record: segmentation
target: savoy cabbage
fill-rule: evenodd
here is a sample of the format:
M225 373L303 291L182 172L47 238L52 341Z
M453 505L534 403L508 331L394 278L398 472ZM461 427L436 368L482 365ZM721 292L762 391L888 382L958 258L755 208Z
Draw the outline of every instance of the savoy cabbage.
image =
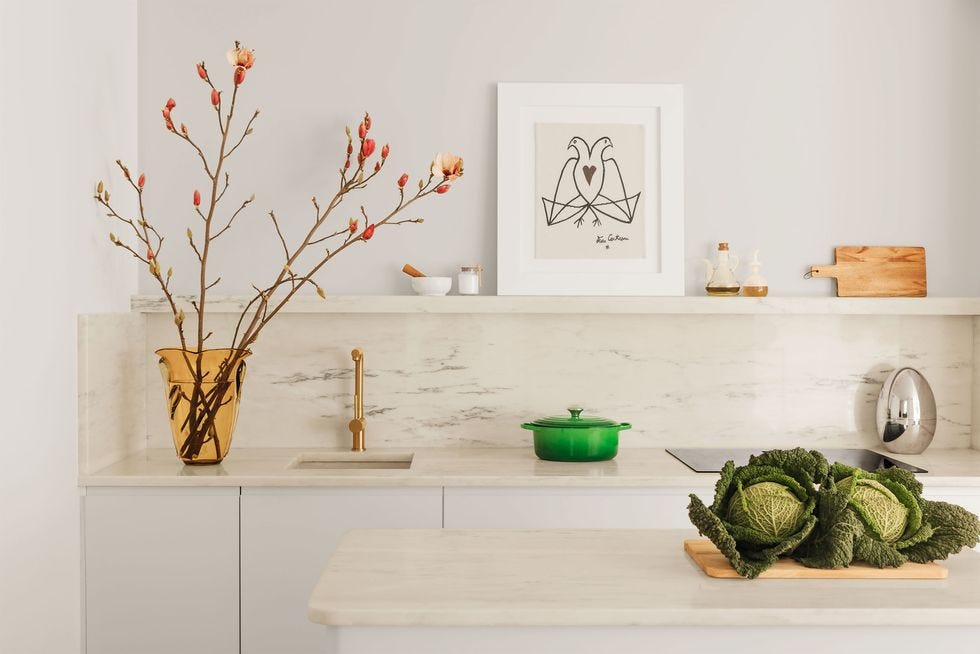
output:
M709 508L696 495L690 494L689 517L701 534L707 536L729 560L740 575L753 579L772 565L779 557L792 553L810 534L816 523L814 512L817 500L816 480L826 476L829 467L821 453L800 449L768 452L751 458L748 465L737 467L730 460L724 467L716 485L714 501Z
M819 452L798 448L791 450L773 450L750 458L748 465L736 467L732 461L727 462L716 485L713 503L708 507L693 493L687 510L692 523L720 549L741 576L755 578L781 557L792 557L808 567L832 569L846 567L856 561L879 567L897 567L908 561L921 563L944 559L964 548L975 547L980 539L980 522L976 515L957 505L923 499L921 483L909 472L895 467L869 472L835 462L831 467Z
M794 557L807 566L825 568L843 568L856 561L879 567L897 567L908 561L923 563L948 557L966 547L975 547L980 536L980 523L975 515L958 506L942 502L935 502L922 498L922 486L912 473L898 468L880 469L873 473L835 463L822 483L818 501L818 524L811 538L794 553Z

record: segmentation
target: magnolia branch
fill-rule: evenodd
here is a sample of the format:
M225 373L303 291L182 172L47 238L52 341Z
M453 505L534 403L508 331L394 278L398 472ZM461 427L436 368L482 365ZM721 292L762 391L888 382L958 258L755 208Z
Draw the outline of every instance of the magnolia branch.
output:
M213 441L218 460L222 457L215 429L216 412L232 400L226 396L231 378L265 327L305 285L313 286L320 297L327 297L313 277L332 259L356 243L369 241L379 227L423 222L423 218L395 219L397 214L425 196L449 191L449 183L462 175L462 159L442 153L431 164L428 180L420 180L416 194L407 197L404 189L409 177L405 173L397 180L398 202L381 220L372 223L366 207L359 207L364 226L351 217L346 226L327 227L328 222L348 194L366 187L384 169L389 153L388 145L382 146L379 157L375 157L376 142L370 137L371 115L364 114L355 138L348 128L345 160L340 170L339 187L325 207L313 196L314 219L303 238L292 248L274 211L269 212L285 261L271 283L263 287L252 285L256 294L245 305L235 325L230 352L213 374L203 369L202 358L189 349L183 326L185 318L183 310L178 307L169 286L173 272L169 267L163 275L158 259L165 239L146 216L143 202L144 174L135 181L126 166L116 161L125 178L137 194L139 219L127 218L112 207L109 193L100 181L95 198L107 212L107 216L128 225L139 244L134 248L110 233L111 241L147 267L170 304L187 368L192 372L193 389L179 389L188 414L181 428L188 436L179 449L181 456L192 461L205 443ZM211 158L191 136L185 124L175 129L172 113L177 104L171 97L162 110L166 128L189 145L201 162L211 188L205 205L201 206L201 192L194 190L193 209L204 225L197 237L189 227L186 232L188 243L199 262L198 294L189 301L197 317L196 351L200 353L214 332L204 330L208 291L220 284L221 276L209 281L208 262L212 244L235 225L238 217L254 200L254 194L240 204L219 229L216 209L230 187L230 174L224 170L227 160L247 139L260 112L255 109L236 140L231 137L239 89L255 61L254 53L236 44L227 56L233 68L233 85L229 101L215 86L203 62L197 64L197 74L209 89L211 105L217 119L220 143ZM340 237L344 240L334 249L317 250L314 262L303 274L295 271L308 249Z

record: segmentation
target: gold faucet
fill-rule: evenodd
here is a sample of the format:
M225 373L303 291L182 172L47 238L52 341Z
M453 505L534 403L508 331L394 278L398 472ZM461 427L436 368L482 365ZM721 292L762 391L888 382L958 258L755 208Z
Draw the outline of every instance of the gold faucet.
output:
M348 425L352 435L352 451L360 452L365 450L365 422L363 404L364 352L359 348L354 348L351 354L355 366L354 411L354 416Z

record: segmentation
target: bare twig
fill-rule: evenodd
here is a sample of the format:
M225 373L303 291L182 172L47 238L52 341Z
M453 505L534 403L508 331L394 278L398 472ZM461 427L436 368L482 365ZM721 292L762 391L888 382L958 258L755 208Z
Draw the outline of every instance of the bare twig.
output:
M230 184L230 174L227 172L225 172L225 176L224 185L222 190L218 196L217 201L218 203L222 199Z
M251 134L252 130L251 126L255 119L260 115L260 111L256 109L252 116L249 120L239 140L228 152L225 156L226 159L231 156L243 142L245 138Z
M288 262L290 259L290 255L287 244L279 225L276 217L274 211L270 211L269 214L279 239L284 251L285 260Z
M242 203L240 207L235 211L228 221L227 224L212 236L212 240L216 239L228 230L232 225L236 217L250 204L254 201L254 195Z

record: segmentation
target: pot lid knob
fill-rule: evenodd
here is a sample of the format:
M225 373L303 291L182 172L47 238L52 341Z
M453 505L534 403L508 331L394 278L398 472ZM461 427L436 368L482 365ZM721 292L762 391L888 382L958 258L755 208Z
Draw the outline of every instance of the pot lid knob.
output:
M583 410L582 406L575 405L569 407L567 409L571 415L571 419L580 419L580 416Z

